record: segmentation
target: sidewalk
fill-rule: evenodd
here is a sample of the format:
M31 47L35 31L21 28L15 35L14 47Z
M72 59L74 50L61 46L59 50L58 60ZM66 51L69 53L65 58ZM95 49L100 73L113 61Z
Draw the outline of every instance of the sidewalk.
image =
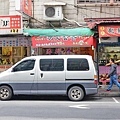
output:
M106 97L120 97L120 91L118 87L117 86L113 86L111 91L106 91L106 90L108 86L109 85L101 85L103 86L99 86L98 92L99 93L94 96L98 96L101 97L99 96Z

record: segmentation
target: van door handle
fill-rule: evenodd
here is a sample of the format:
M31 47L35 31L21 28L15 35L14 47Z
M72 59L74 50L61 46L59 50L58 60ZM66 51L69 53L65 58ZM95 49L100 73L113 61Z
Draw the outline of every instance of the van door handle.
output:
M34 75L34 73L30 73L30 75Z
M41 79L43 77L43 73L41 73Z

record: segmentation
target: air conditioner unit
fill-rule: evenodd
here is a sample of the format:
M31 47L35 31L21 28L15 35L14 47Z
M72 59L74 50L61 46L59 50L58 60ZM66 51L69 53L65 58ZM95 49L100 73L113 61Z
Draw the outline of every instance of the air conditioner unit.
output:
M47 21L58 21L63 20L63 15L62 6L61 5L59 6L44 6L44 8L43 13L44 11L43 15L43 19Z

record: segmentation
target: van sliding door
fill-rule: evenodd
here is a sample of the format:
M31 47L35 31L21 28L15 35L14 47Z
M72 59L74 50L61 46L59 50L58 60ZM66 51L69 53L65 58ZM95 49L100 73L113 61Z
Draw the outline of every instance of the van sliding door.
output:
M38 94L65 94L65 76L64 63L64 59L60 58L51 59L43 58L44 59L40 59L39 64L38 80Z

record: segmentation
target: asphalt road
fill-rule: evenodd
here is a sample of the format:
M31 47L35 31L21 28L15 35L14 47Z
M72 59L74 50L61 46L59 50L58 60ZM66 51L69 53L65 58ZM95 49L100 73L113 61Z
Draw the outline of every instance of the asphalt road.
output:
M12 100L8 101L0 101L0 120L120 120L120 98L118 97L87 97L84 101L78 102L74 102L70 101L65 97L55 97L51 96L41 97L35 97L31 96L27 97L22 96L20 97L16 97Z

